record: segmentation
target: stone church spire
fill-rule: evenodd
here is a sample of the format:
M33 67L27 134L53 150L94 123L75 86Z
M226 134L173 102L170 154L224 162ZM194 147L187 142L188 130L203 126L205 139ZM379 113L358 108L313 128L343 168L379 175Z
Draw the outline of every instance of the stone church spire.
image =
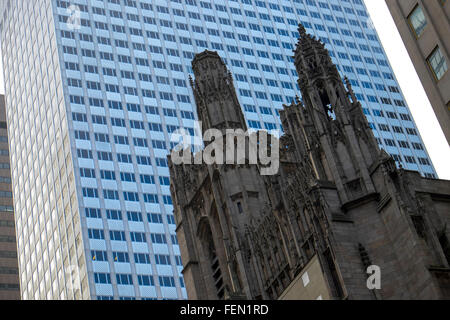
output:
M218 129L223 131L227 129L240 129L247 130L247 126L234 88L233 79L231 74L217 52L213 52L208 50L196 55L192 63L193 70L195 75L195 81L191 77L190 82L193 90L199 118L202 123L204 131L213 128Z
M379 160L379 151L377 143L348 80L343 81L324 44L318 39L307 33L304 27L300 24L299 29L300 37L295 50L295 64L299 77L298 83L301 90L303 102L298 103L292 109L288 107L282 117L283 125L288 127L288 132L292 134L297 142L298 158L302 159L308 156L316 173L316 178L322 180L333 181L337 186L343 200L347 200L375 191L369 175L369 167ZM298 120L307 130L290 130L288 121L290 113L295 113Z
M180 241L188 244L192 250L184 255L188 265L184 270L186 285L195 288L195 296L203 299L221 298L219 299L252 298L262 294L260 287L247 255L249 248L245 245L246 231L245 226L250 224L254 217L259 217L268 207L268 197L263 178L257 165L251 165L245 161L238 163L237 141L242 139L246 152L250 150L249 137L245 135L247 127L234 87L232 76L217 53L206 50L196 55L192 63L195 79L190 79L197 107L198 117L202 124L205 147L203 154L214 144L205 137L212 132L219 130L214 136L214 142L225 137L223 145L225 156L229 153L233 154L232 161L225 163L212 163L200 165L183 164L176 166L169 157L172 183L171 189L173 196L176 220L182 223L187 236ZM218 147L213 154L217 155L222 150ZM233 130L241 132L235 135L228 133ZM249 160L246 153L240 159Z
M310 34L306 33L304 26L300 24L298 29L300 37L294 51L295 53L295 64L299 77L298 81L301 88L308 85L308 80L312 80L317 76L321 74L335 77L336 79L339 78L339 74L335 66L332 61L328 51L325 47L324 43Z

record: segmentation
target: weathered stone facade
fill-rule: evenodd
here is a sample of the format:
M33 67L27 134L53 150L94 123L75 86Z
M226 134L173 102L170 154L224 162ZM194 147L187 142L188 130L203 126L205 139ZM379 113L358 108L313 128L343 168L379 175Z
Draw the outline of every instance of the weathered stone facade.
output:
M348 81L343 81L323 44L306 33L300 25L300 38L295 51L295 61L303 100L284 107L281 118L285 134L280 140L280 169L277 175L262 176L258 165L183 164L175 165L170 160L171 186L179 242L184 268L183 272L189 299L276 299L286 297L313 298L312 293L302 292L297 280L309 267L320 273L321 284L317 290L327 289L320 298L340 299L450 299L450 181L424 179L418 173L398 169L393 159L379 147ZM192 63L195 76L192 84L203 129L216 128L224 132L226 128L247 129L229 72L217 53L206 51L197 55ZM381 268L381 290L367 289L367 268L372 264Z

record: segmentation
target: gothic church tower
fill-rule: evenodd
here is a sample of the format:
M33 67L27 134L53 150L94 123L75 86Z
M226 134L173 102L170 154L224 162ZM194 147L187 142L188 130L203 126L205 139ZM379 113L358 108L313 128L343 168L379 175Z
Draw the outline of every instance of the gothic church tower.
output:
M392 157L379 148L365 116L348 80L342 79L322 42L306 33L304 27L299 25L300 38L295 51L295 65L298 72L302 98L285 107L280 115L285 134L280 139L280 171L273 176L262 176L259 164L174 164L169 157L172 196L188 297L194 299L450 299L450 181L423 179L418 173L398 168ZM217 129L223 137L227 129L247 129L230 74L217 53L206 51L194 57L193 66L195 80L190 79L203 129ZM368 270L379 270L382 283L374 287L368 286Z
M259 295L260 289L248 257L246 257L247 249L245 238L245 227L255 215L269 208L267 192L258 166L246 164L220 164L204 165L184 164L175 166L170 160L172 190L175 206L175 217L177 221L180 246L185 248L183 253L184 275L189 297L200 299L242 298L251 299ZM247 126L234 87L232 77L221 59L216 52L206 51L197 55L192 63L195 79L191 79L191 84L194 94L199 118L204 133L209 129L218 129L226 142L226 129L240 129L247 132Z

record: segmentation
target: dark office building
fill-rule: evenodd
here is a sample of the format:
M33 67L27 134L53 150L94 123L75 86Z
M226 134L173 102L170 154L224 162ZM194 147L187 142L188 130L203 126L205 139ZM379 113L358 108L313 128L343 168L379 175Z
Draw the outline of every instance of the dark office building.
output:
M6 117L4 96L2 94L0 97L0 300L6 300L11 299L15 300L20 298L16 242L13 203L11 188L11 178L8 143L8 135L6 121Z

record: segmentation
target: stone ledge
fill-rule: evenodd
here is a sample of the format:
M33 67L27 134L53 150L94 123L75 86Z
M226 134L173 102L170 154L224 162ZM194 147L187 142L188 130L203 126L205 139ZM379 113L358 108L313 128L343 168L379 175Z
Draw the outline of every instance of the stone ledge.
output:
M377 206L377 212L380 213L387 204L391 201L392 197L388 193L382 197Z
M380 197L380 194L376 192L372 193L370 193L363 196L347 202L342 205L341 208L343 212L347 212L352 209L357 207L360 205L373 201L378 201Z
M347 216L346 215L333 213L332 216L332 221L335 222L350 223L354 223L353 219Z

